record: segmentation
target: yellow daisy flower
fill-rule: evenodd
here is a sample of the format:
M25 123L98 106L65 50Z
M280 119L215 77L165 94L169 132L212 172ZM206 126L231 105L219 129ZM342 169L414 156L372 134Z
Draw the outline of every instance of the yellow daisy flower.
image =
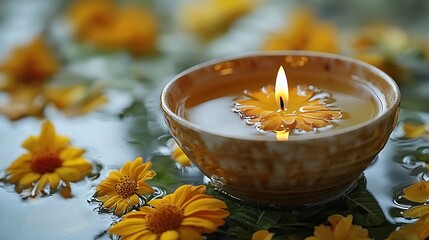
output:
M56 134L54 126L49 120L42 124L40 136L31 136L24 141L22 146L29 151L22 155L11 164L6 170L7 177L6 178L8 182L13 183L23 188L35 188L39 191L43 190L47 184L50 186L51 191L56 191L60 185L68 186L70 182L76 182L81 180L92 171L92 166L87 160L82 157L85 150L69 146L69 138Z
M186 167L191 165L191 161L179 146L175 143L174 143L172 147L172 149L171 158L182 165L182 166Z
M391 233L387 239L385 240L425 240L429 238L429 215L426 215L418 220L417 222L410 224L405 225L398 230Z
M153 188L146 183L146 180L152 179L155 175L154 170L148 170L152 167L150 162L145 163L141 157L138 157L133 161L126 162L121 169L110 172L108 178L104 180L97 186L96 195L97 199L102 202L102 206L114 211L117 216L121 215L131 210L131 208L140 204L141 204L141 197L147 194L151 194L154 192Z
M224 219L229 215L229 211L223 210L227 207L224 202L209 195L204 194L207 188L203 185L197 186L183 185L173 193L165 196L161 199L155 199L148 202L151 207L147 206L140 207L140 211L134 211L124 215L123 220L113 226L109 230L110 233L122 236L122 240L133 239L168 239L173 240L177 239L196 240L202 239L202 233L213 233L220 226L224 224Z
M201 1L193 1L182 6L178 13L178 21L181 27L186 31L195 34L200 40L207 41L219 36L228 30L231 25L239 18L249 13L258 6L260 0L205 0Z
M56 73L59 67L59 62L53 52L42 37L38 37L26 45L20 46L16 48L3 64L0 64L0 71L6 75L6 82L0 89L10 90L24 85L34 87L42 85L45 82L55 73Z
M81 84L65 87L57 87L49 86L44 89L44 96L47 100L55 105L57 109L61 110L66 116L72 116L83 115L99 108L108 102L108 97L101 91L103 90L99 88L89 87L85 85Z
M421 181L413 184L404 189L403 192L404 197L409 200L415 202L425 202L429 200L429 182L423 181Z
M298 10L295 10L288 21L288 25L279 31L268 35L262 47L263 50L304 50L325 52L338 53L340 49L340 37L337 28L332 24L328 22L325 22L315 16L311 10L307 9L302 9Z
M153 51L156 46L156 42L158 34L157 20L153 14L145 9L134 6L127 6L127 7L116 5L112 0L92 0L94 1L79 0L70 7L68 14L69 19L73 26L74 33L79 40L87 41L102 49L110 50L119 49L125 49L135 55L141 55Z
M399 65L395 63L394 57L404 53L414 47L422 48L418 42L413 41L407 32L399 27L377 23L374 23L357 29L350 40L351 55L356 58L369 63L381 69L395 78L404 73L404 70Z
M352 224L353 216L349 215L346 217L336 214L328 217L328 221L331 225L329 226L321 224L321 225L315 227L314 236L307 237L305 240L346 240L344 239L351 240L370 240L368 234L368 230L361 227L361 226Z
M107 101L107 97L99 89L90 89L86 86L80 85L64 87L53 87L48 85L52 76L59 70L60 64L54 53L49 47L46 42L42 37L38 37L26 45L17 47L6 60L5 62L0 64L0 73L5 74L5 81L0 81L0 90L6 91L8 96L7 100L4 104L0 104L0 114L4 114L12 120L17 120L24 117L29 116L43 117L43 112L48 102L51 102L64 112L68 116L82 115L98 108Z
M271 233L267 230L259 230L255 232L252 236L252 240L272 240L272 239L274 235L274 233Z

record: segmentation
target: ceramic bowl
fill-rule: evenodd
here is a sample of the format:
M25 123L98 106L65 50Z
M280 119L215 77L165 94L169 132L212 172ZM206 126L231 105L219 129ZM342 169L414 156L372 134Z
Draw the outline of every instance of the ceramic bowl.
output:
M160 104L167 125L173 137L193 163L225 193L235 198L251 204L262 204L278 206L297 206L317 204L332 200L348 191L385 145L397 121L400 103L400 92L394 80L386 74L375 67L357 60L337 55L320 53L295 51L284 52L263 52L216 60L200 64L181 73L169 82L162 91ZM384 102L374 117L362 123L339 130L307 135L287 141L248 139L222 135L187 120L184 116L185 104L190 95L202 87L212 86L214 90L234 86L237 80L267 72L276 73L280 65L284 66L287 73L306 72L329 74L348 81L365 81L375 90L374 94Z

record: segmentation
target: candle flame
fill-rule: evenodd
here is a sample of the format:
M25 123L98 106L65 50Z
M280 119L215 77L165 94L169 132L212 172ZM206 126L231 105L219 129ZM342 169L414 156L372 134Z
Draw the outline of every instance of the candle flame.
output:
M275 97L280 110L284 110L287 108L288 102L289 93L288 90L288 84L286 75L284 70L282 66L280 66L280 67L277 74L275 89Z
M287 131L277 131L276 134L276 139L279 141L288 141L289 137L289 132Z

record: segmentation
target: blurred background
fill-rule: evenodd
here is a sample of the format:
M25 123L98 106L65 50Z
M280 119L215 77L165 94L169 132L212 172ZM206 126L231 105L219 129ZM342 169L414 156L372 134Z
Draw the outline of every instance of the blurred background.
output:
M17 83L27 86L42 85L70 86L78 82L93 88L80 90L91 96L102 94L101 88L111 88L137 91L140 97L146 87L138 83L148 81L160 86L173 76L186 68L210 59L263 50L306 50L338 53L366 61L386 71L400 84L404 94L403 107L427 111L429 107L425 102L429 98L428 69L429 46L428 41L429 4L422 0L400 1L374 1L366 0L328 1L316 0L294 1L266 0L185 0L175 1L159 0L155 1L133 0L112 1L92 0L80 1L60 0L2 0L0 4L0 70L3 93L0 111L14 119L29 115L43 115L40 111L13 113L5 105L11 105L10 98L17 98ZM40 40L38 48L46 48L36 53L21 53L21 61L17 55L17 48L31 45L36 39ZM41 101L53 103L58 107L63 99L56 99L55 94L44 94ZM47 65L29 67L32 61ZM45 68L45 73L37 74L37 67ZM32 55L32 60L22 60L26 54ZM48 51L53 59L44 59ZM34 98L40 94L32 93Z

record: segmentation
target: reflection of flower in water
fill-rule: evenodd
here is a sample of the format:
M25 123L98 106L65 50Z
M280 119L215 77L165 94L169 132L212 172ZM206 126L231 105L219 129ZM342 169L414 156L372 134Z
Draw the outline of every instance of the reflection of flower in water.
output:
M104 49L125 49L134 54L139 55L151 52L155 47L157 35L157 23L155 17L149 12L141 8L135 7L121 7L114 4L113 1L105 0L97 0L91 1L81 0L72 5L69 11L69 18L74 28L74 32L77 38L94 44L98 47Z
M267 230L259 230L255 232L252 236L252 240L271 240L273 238L274 234L275 233L271 233Z
M335 26L327 22L324 22L316 18L310 10L306 9L294 11L294 12L290 20L291 24L277 32L269 34L262 47L265 50L304 50L326 52L336 53L339 52L340 42L339 34Z
M186 167L191 165L191 161L183 151L177 144L178 143L174 143L172 147L172 149L171 158L183 166Z
M121 169L113 171L109 174L108 178L102 181L97 187L96 198L102 202L102 206L114 211L117 216L121 215L131 210L133 207L141 204L141 198L145 195L154 193L153 188L146 183L146 180L150 180L155 176L155 172L152 170L148 170L152 167L150 162L145 163L141 157L137 157L134 161L125 163Z
M426 215L418 220L417 222L411 224L407 224L401 227L399 230L392 232L386 240L427 240L429 237L429 215Z
M260 1L258 0L200 0L198 1L192 1L181 8L179 14L179 22L185 30L194 34L203 40L210 40L224 33L232 24L236 20L240 17L252 11L257 6Z
M148 202L151 207L147 206L141 207L139 211L133 211L123 216L123 220L111 227L108 232L121 236L125 239L202 239L201 233L213 233L220 226L224 224L224 219L229 215L229 211L223 210L227 207L224 202L205 194L206 188L204 185L199 186L183 185L173 193L165 196L161 199L155 199Z
M370 240L368 234L368 230L361 227L361 226L352 224L353 216L349 215L346 217L336 214L328 217L329 226L321 224L321 225L315 227L314 232L314 236L308 237L304 240L341 240L345 239L352 240Z
M423 181L419 182L417 182L407 187L403 190L403 194L405 198L411 201L416 202L425 202L429 200L429 182Z
M297 87L290 90L290 94L288 106L285 110L280 111L275 98L274 87L270 85L260 90L246 93L236 99L235 110L247 120L249 124L256 124L259 129L266 131L286 131L290 132L296 129L307 131L311 131L315 128L320 128L329 126L332 120L341 118L342 114L340 110L331 108L329 104L335 101L329 93L320 90L311 86L298 85Z
M40 136L31 136L24 141L22 146L29 151L22 155L11 164L6 170L6 180L17 185L17 187L26 189L30 188L31 192L35 189L40 192L45 190L45 186L49 185L52 193L60 187L64 187L68 188L70 182L78 182L91 172L92 166L87 160L82 157L85 150L69 146L69 138L60 135L56 135L55 129L53 125L49 120L42 124Z

